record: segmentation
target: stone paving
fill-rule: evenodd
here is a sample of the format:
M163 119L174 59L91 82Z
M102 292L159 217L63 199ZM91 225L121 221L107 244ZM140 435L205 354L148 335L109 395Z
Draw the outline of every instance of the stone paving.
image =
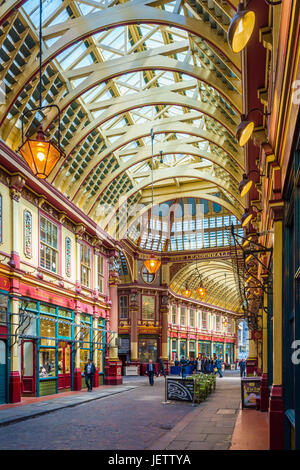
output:
M108 389L98 392L107 393L100 398L86 393L93 401L85 402L83 401L75 407L70 396L66 398L69 406L23 421L5 425L0 427L0 449L74 450L79 449L139 450L148 449L156 450L215 449L229 449L235 422L240 404L240 379L236 377L226 377L217 380L217 389L203 404L193 407L190 403L174 402L164 405L164 378L156 379L154 387L149 386L146 378L127 378L124 385L116 388L121 388L122 392L111 394ZM12 409L18 413L24 406ZM3 412L9 410L0 410L0 419ZM40 412L44 405L38 407Z
M229 374L220 379L217 379L217 384L216 391L209 396L206 401L195 408L193 413L188 415L168 433L149 447L152 450L226 450L230 448L233 433L240 406L240 400L241 396L240 387L240 378L234 374Z

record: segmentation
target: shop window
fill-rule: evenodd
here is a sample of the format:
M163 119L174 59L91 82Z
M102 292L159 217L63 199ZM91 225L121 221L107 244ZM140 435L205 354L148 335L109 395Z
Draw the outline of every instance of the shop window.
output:
M152 321L155 319L155 297L153 296L142 295L142 312L143 320L147 320Z
M104 373L104 366L103 355L103 351L102 349L98 349L97 352L97 364L98 372L100 373Z
M218 316L216 318L216 331L219 331L217 332L221 331L221 318L222 317Z
M201 311L198 311L197 314L197 328L200 329L201 329Z
M190 341L189 344L189 357L193 359L195 358L195 341Z
M120 304L120 319L128 319L128 296L124 295L126 296L120 296L119 300Z
M24 253L27 258L31 258L32 256L32 214L27 210L25 210L24 213Z
M64 322L60 321L58 324L58 336L65 337L71 337L71 324L68 322Z
M206 312L202 312L202 329L206 330L207 328L207 314Z
M37 310L37 303L35 302L28 302L26 305L26 309L29 310L29 309L32 310Z
M90 327L86 325L82 325L80 328L80 344L81 348L90 348Z
M54 315L56 315L56 307L54 307L44 304L40 304L40 310L43 312L48 313Z
M97 255L97 287L99 291L99 293L104 293L104 257L101 255Z
M56 376L55 353L55 349L50 349L42 348L40 349L39 358L39 374L40 378L51 377Z
M6 327L8 323L7 322L8 301L8 297L9 296L0 294L0 325L6 325Z
M194 309L190 309L190 323L189 321L190 327L194 328L195 326L195 313Z
M80 245L81 261L81 284L86 287L90 287L91 271L91 248L87 245L83 243Z
M158 342L157 338L141 338L140 336L139 341L139 359L141 363L149 362L151 358L153 362L157 362L158 356Z
M177 323L177 310L176 305L172 305L172 324L176 325Z
M58 309L58 315L63 317L72 318L72 311L67 309L59 308Z
M44 317L40 319L40 336L44 338L41 338L40 343L43 346L55 346L55 339L56 335L55 330L55 325L56 325L52 318L48 319Z
M80 369L82 373L84 373L84 369L85 365L91 357L90 350L88 349L81 349L80 352Z
M185 307L181 307L180 310L180 326L185 326L186 324L186 311Z
M58 227L53 223L42 215L40 218L40 266L55 273L58 272Z
M71 275L71 239L68 237L66 237L65 240L65 272L67 277L70 277Z

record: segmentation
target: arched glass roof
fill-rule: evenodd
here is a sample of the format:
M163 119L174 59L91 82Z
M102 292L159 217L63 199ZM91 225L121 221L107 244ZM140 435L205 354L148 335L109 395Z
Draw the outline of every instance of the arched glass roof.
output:
M149 206L149 189L151 185L151 146L150 129L154 129L154 191L156 204L166 199L166 186L171 194L184 197L196 195L208 196L218 191L228 210L240 218L244 204L238 193L238 184L243 172L243 156L234 136L242 107L241 92L241 57L232 54L226 40L227 29L238 2L221 0L156 1L146 0L113 1L105 0L43 0L43 105L57 103L61 109L62 144L65 155L49 177L49 181L90 216L104 229L110 232L112 218L121 224L125 217L132 223L132 214ZM33 134L42 120L50 135L57 136L56 112L52 109L30 114L30 110L38 104L38 35L39 1L12 2L5 0L0 6L2 66L0 76L7 85L7 100L1 111L1 138L15 150L20 143L20 117L26 110L25 131Z

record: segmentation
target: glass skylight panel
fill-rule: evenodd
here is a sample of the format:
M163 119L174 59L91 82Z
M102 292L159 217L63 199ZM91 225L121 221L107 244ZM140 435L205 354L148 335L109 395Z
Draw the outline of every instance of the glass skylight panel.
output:
M229 226L230 224L230 217L228 216L224 216L224 220L223 218L224 222L224 226Z
M222 231L218 231L217 234L217 246L223 246L223 233Z

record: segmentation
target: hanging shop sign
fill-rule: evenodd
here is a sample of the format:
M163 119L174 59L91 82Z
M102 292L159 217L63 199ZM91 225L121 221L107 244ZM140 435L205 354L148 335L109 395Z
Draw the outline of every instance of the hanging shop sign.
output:
M175 378L167 378L167 400L189 401L193 401L194 393L194 380L190 379Z
M242 378L241 381L241 390L242 404L242 408L255 408L256 406L256 399L260 399L261 387L261 377L253 377L249 378Z

